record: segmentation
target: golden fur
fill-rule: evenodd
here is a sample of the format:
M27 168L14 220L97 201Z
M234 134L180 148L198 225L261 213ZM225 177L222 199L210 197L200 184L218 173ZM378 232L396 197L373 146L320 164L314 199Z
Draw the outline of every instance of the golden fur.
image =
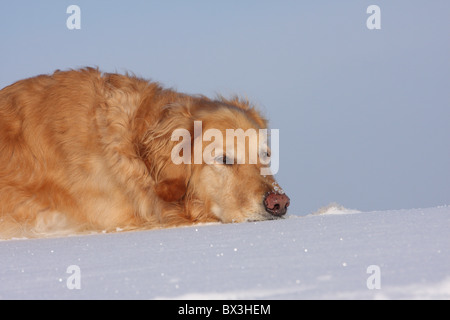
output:
M227 100L223 98L214 100L201 96L191 96L162 88L159 84L128 75L104 74L95 69L87 68L65 72L57 71L51 75L42 75L14 83L0 91L0 238L49 236L98 231L132 230L175 226L203 222L235 222L273 218L264 210L263 196L277 186L272 176L263 177L259 173L260 164L247 164L234 166L185 164L175 165L171 160L171 150L177 142L170 139L174 129L184 128L192 132L194 119L202 121L204 130L215 127L224 132L228 128L267 128L267 123L249 103L238 99Z

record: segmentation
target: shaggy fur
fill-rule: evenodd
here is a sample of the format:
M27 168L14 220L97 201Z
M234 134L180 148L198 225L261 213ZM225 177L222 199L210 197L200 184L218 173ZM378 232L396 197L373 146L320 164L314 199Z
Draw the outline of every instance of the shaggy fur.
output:
M259 174L260 165L202 165L174 164L171 160L171 150L178 143L171 140L171 133L178 128L188 129L193 135L193 120L202 120L203 129L217 128L224 132L228 128L267 128L267 123L248 102L237 99L227 100L223 98L212 100L202 96L190 96L162 88L159 84L128 75L104 74L95 69L86 68L67 72L56 71L53 75L43 75L17 82L0 91L0 238L49 236L98 231L132 230L175 226L203 222L235 222L273 218L264 210L263 197L277 185L271 176L264 177Z

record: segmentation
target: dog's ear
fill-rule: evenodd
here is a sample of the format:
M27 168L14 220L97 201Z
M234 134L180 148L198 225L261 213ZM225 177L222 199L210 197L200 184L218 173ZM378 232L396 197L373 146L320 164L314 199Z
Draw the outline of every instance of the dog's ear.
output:
M235 107L239 108L241 110L261 128L268 128L268 122L262 115L260 111L257 111L256 107L249 102L249 100L236 96L235 96L230 99L224 97L219 95L218 98L219 102Z
M154 192L162 199L167 202L173 202L181 200L186 193L191 173L190 158L188 163L174 161L172 156L180 142L176 141L172 141L172 135L177 130L184 130L184 132L189 132L190 138L193 131L193 120L188 108L186 105L178 104L172 104L165 107L158 122L151 126L147 131L140 147L141 151L140 153L145 162L150 173L155 182ZM190 140L181 142L186 144L185 148L191 148L191 138Z
M160 181L156 183L155 187L155 191L158 196L163 200L167 202L172 202L177 201L183 198L186 193L187 189L187 183L185 174L183 173L177 176L173 177L166 177Z

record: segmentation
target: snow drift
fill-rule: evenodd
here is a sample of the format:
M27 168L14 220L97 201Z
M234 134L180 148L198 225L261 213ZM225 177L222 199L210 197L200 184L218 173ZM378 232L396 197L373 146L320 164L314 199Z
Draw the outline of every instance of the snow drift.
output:
M353 210L332 206L318 214L301 217L292 215L282 220L237 224L211 224L184 228L46 239L1 241L0 246L0 299L7 299L129 299L366 299L450 299L450 207L359 213Z

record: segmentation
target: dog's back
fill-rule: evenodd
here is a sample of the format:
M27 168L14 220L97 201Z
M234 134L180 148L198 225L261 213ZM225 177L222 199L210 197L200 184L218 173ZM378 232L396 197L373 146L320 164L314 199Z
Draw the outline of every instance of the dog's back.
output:
M116 97L112 94L108 94L108 86L112 87L111 93L116 92L113 84L121 79L117 74L110 84L106 83L107 77L102 77L101 73L94 69L83 69L79 71L57 72L50 76L41 76L20 81L0 91L0 234L6 238L8 234L32 236L29 232L50 232L54 229L59 230L77 228L69 232L87 229L97 224L99 228L107 229L111 226L135 224L134 208L125 195L127 189L114 177L120 176L120 172L112 174L108 161L120 161L113 158L111 149L120 152L119 148L124 148L123 152L135 152L122 142L132 139L129 123L137 103L129 101L130 110L125 110L122 103L114 109L114 99L131 100L140 98L137 94L124 97ZM128 77L120 76L127 79L128 85L134 84L134 91L146 85ZM91 216L86 212L96 212Z

